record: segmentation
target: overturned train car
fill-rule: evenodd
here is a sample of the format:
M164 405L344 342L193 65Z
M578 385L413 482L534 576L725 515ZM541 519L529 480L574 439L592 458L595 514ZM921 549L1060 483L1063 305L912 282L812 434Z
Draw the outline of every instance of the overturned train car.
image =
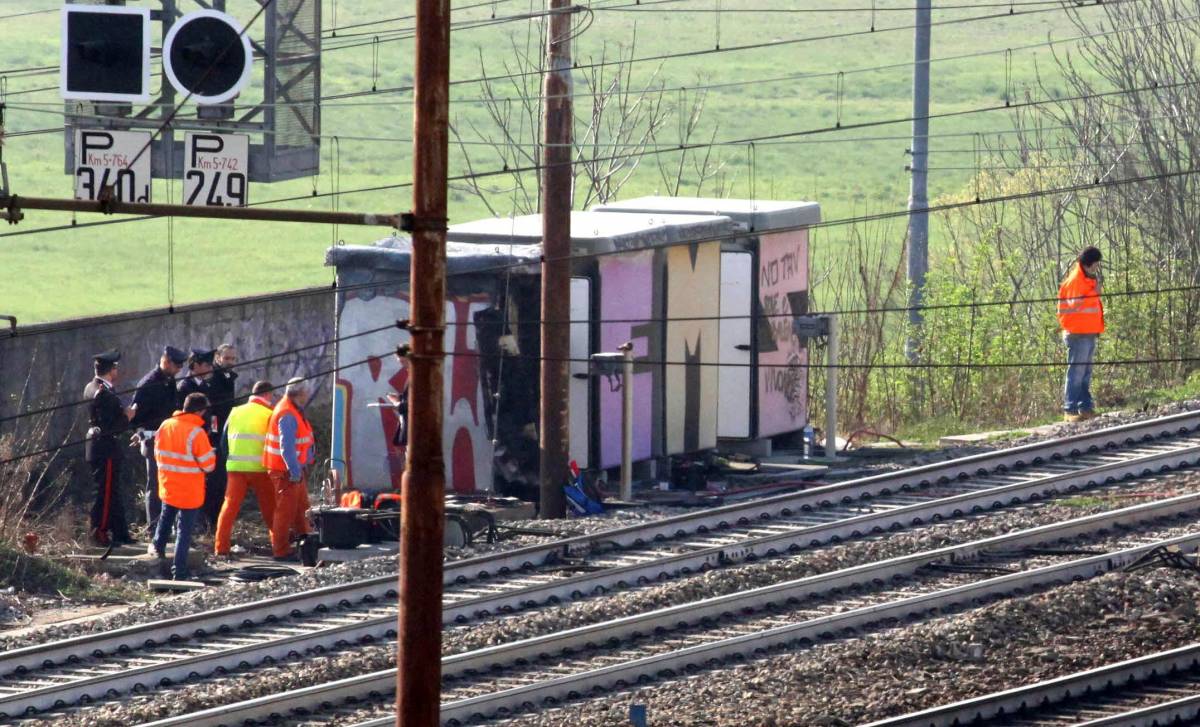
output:
M572 214L570 456L586 468L611 468L620 463L621 394L615 382L589 374L587 356L632 341L635 353L634 459L641 462L713 448L722 440L765 440L801 429L807 420L806 348L792 333L789 315L808 312L808 226L820 220L816 203L649 197ZM489 219L453 226L448 233L444 443L448 487L461 493L533 485L537 477L538 353L540 349L540 216L505 219ZM391 443L398 422L385 397L404 386L405 372L390 352L408 336L396 328L368 333L408 317L408 277L411 247L406 238L390 238L369 246L338 246L329 250L326 262L336 268L339 288L336 309L338 375L333 398L332 454L346 482L367 490L398 489L403 466L401 451Z

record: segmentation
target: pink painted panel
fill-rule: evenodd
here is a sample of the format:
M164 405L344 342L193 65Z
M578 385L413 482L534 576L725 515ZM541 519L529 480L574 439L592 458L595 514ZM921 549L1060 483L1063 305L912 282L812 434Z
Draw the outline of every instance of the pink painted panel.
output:
M600 288L600 317L602 321L620 321L602 324L600 328L600 352L612 352L627 341L633 341L635 358L645 361L657 360L660 326L654 320L655 254L652 250L604 257L599 264ZM653 391L660 365L635 363L633 454L635 461L653 457ZM622 396L620 391L612 392L607 380L602 377L597 382L599 390L600 468L620 466Z
M806 345L792 333L790 294L803 293L807 298L808 284L808 230L796 230L764 234L759 240L758 293L759 310L767 316L758 328L758 437L766 437L802 429L807 420L807 377L808 351Z

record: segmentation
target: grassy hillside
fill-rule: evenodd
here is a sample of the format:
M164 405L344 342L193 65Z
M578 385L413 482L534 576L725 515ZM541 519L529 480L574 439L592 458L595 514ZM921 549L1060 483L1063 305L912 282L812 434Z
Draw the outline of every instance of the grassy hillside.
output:
M0 231L0 311L30 322L164 305L167 291L167 221L151 220L21 236L4 234L69 223L70 215L29 211L26 223ZM635 65L634 86L656 72L668 88L748 81L794 74L846 71L842 107L843 124L907 117L910 109L912 31L885 29L912 24L911 2L883 0L875 18L877 33ZM752 171L746 146L722 148L730 195L804 199L821 201L826 219L903 208L908 193L906 123L844 131L797 140L805 143L757 144ZM719 17L712 2L687 1L595 12L592 24L575 40L575 54L583 61L637 37L636 55L643 56L868 30L871 16L862 0L826 0L803 4L769 0L723 0ZM176 303L328 282L322 251L333 241L367 242L383 234L373 229L221 222L176 219ZM324 106L324 134L340 137L340 189L402 183L410 179L411 94L400 93L357 98ZM729 86L710 91L699 135L706 138L716 124L718 139L733 139L833 125L837 111L834 76ZM996 19L936 26L933 31L934 59L1011 48L1075 34L1060 11L1011 16L987 3L983 8L935 12L935 23L999 13ZM933 64L933 114L1003 103L1006 64L1002 53ZM62 136L52 134L11 138L3 150L14 192L24 195L70 196L72 183L62 170ZM57 13L0 19L0 70L54 64L59 54ZM514 42L523 48L538 35L525 21L455 31L454 78L478 78L481 61L495 75ZM931 195L957 191L970 176L972 137L939 137L933 143ZM372 46L327 52L322 82L326 95L371 88ZM61 110L55 91L9 97L8 131L53 127ZM379 45L379 87L401 86L411 83L413 42L385 38ZM326 140L321 178L251 187L251 201L331 191L333 142ZM412 14L413 0L336 2L337 26ZM933 121L933 135L1008 129L1008 113L996 112ZM409 189L343 196L341 209L385 211L409 208ZM455 85L453 115L460 128L490 124L475 99L481 94L478 84ZM1033 80L1035 63L1045 72L1054 68L1048 49L1014 51L1011 78L1017 88ZM541 5L498 0L455 13L455 21L519 14ZM645 161L621 194L625 197L658 191L661 181L652 160ZM483 217L486 207L467 193L455 192L449 213L453 223ZM834 260L843 233L836 227L816 237L817 255ZM57 75L9 78L8 91L57 85ZM0 16L48 7L43 0L0 0ZM744 10L814 6L851 12L764 13ZM345 30L335 43L348 42L347 34L410 27L411 19L380 26ZM256 7L247 0L229 0L231 13L247 19ZM465 171L460 153L452 150L452 173ZM326 28L333 25L334 1L325 0ZM156 182L156 201L168 200L166 182ZM864 74L854 70L895 63L900 66ZM512 206L507 192L493 202L502 211ZM677 124L673 115L665 126L669 141ZM489 158L480 156L475 168L489 168ZM663 100L674 105L679 95L672 91ZM329 207L329 198L305 206Z

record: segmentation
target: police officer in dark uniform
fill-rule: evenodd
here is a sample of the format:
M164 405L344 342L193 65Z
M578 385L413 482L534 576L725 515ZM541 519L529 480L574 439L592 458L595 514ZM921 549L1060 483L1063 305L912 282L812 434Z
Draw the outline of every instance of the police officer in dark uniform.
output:
M163 421L172 415L177 407L176 377L187 358L186 352L171 346L165 346L159 364L139 381L133 401L135 409L131 424L136 431L132 443L139 446L146 463L146 513L149 530L152 536L155 531L161 509L161 501L158 495L157 468L154 455L154 434Z
M131 410L125 407L114 389L118 374L119 351L113 350L94 355L95 378L85 387L84 396L89 403L89 425L85 447L85 458L97 487L96 497L90 515L91 536L98 545L106 546L132 543L119 486L120 467L123 457L117 436L127 430Z
M193 348L188 359L188 376L179 382L178 391L179 406L182 407L182 401L191 393L202 393L212 402L216 400L217 393L213 391L215 374L213 364L216 351L212 349ZM198 526L205 529L215 531L221 505L223 501L225 472L223 464L220 468L221 481L218 487L216 471L205 475L205 497ZM211 407L207 415L206 427L211 445L216 449L219 444L221 431L217 417ZM223 459L218 455L218 462Z
M216 469L206 476L206 491L203 509L214 530L224 501L227 481L226 460L229 449L222 436L232 409L236 403L236 381L238 374L234 369L238 361L236 348L231 343L223 343L215 350L212 372L207 382L208 388L211 444L218 452Z
M209 386L213 365L214 350L193 348L187 360L188 372L187 376L179 381L177 388L177 408L182 408L182 403L187 396L193 393L202 393L211 400Z

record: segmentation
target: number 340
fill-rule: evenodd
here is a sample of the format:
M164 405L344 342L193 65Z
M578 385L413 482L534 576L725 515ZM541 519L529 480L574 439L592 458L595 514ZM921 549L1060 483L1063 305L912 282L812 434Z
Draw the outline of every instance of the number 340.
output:
M186 173L185 180L192 189L184 203L188 205L227 206L241 207L246 205L247 180L245 174L238 172L223 172L219 171L207 172L200 170L191 170ZM204 195L203 201L198 202L202 195Z

